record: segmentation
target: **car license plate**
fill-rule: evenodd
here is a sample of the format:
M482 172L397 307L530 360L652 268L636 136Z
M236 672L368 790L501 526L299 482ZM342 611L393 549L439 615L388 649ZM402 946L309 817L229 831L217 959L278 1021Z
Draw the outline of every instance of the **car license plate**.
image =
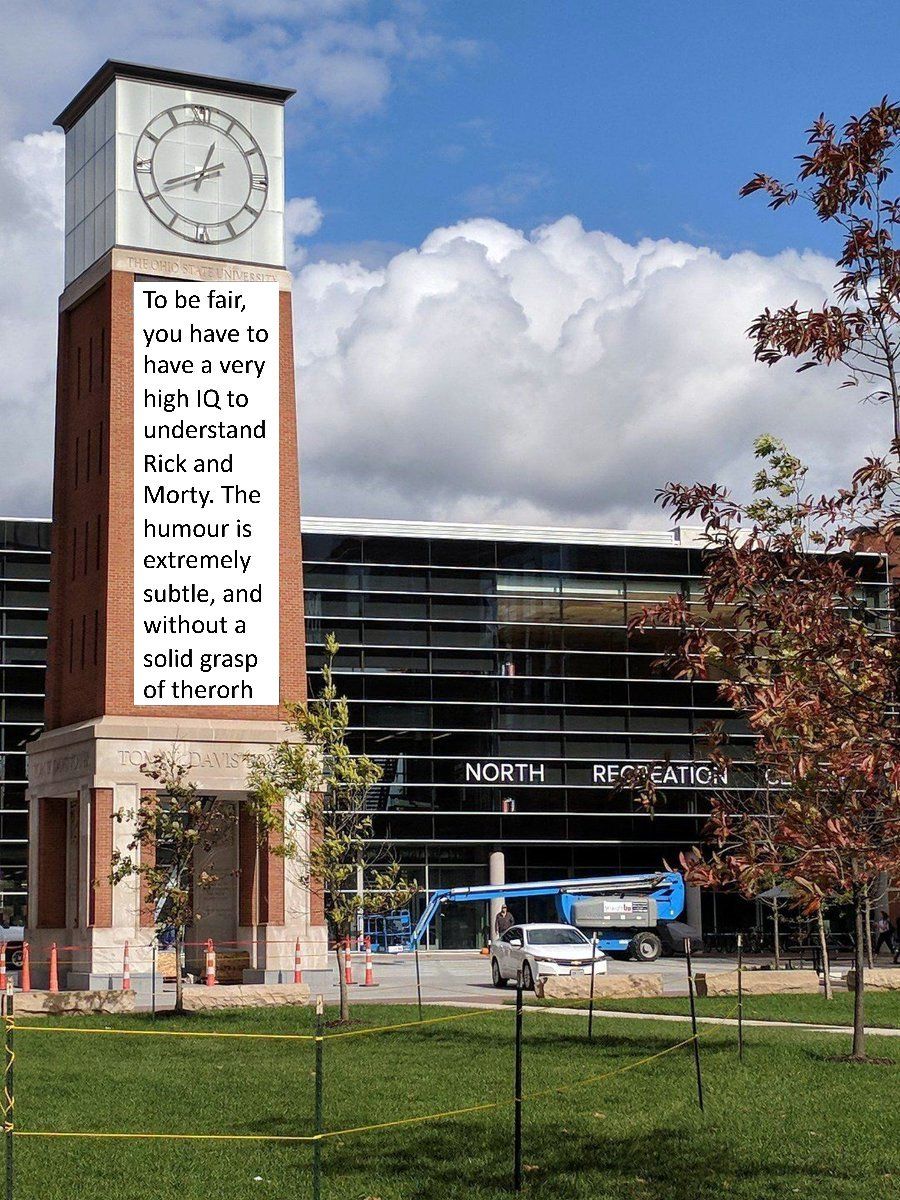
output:
M584 968L570 968L570 976L575 976L580 975L584 973Z

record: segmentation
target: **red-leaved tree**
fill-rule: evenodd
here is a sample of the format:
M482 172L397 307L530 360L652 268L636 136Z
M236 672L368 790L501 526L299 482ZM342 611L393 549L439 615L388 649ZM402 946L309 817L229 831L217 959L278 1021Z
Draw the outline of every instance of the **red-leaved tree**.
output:
M778 880L785 881L803 909L814 914L823 903L849 895L854 907L856 996L852 1055L864 1058L864 914L867 891L885 871L896 875L900 859L900 757L895 698L900 657L886 607L886 591L861 588L860 577L868 560L853 546L856 529L882 523L898 474L886 460L871 460L855 476L851 486L830 498L805 493L805 468L778 440L766 437L758 440L755 451L766 463L753 482L753 499L743 504L718 485L668 485L658 497L678 521L703 520L708 546L701 602L678 595L634 618L633 627L667 627L679 632L665 666L679 678L716 678L721 701L746 716L754 736L746 791L714 794L707 833L708 847L682 859L692 883L732 887L751 897ZM709 755L724 765L731 751L720 729L711 733Z
M799 371L840 362L847 370L841 386L864 388L864 399L889 405L892 415L894 450L900 453L900 252L894 242L900 223L900 198L886 195L892 173L892 161L900 135L900 105L884 99L860 117L851 117L841 132L821 114L808 131L808 152L799 155L800 169L789 183L758 172L740 191L745 196L764 191L773 210L806 201L820 220L836 230L841 244L835 261L839 273L831 300L818 309L799 309L797 302L773 311L767 308L749 328L757 359L771 366L788 356L800 360Z

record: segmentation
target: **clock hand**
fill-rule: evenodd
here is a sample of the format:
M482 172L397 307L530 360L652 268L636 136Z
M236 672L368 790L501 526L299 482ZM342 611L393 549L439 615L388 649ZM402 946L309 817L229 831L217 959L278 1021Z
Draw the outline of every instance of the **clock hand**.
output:
M193 172L179 177L175 177L166 181L163 186L166 191L175 186L188 183L196 179L201 179L220 173L224 168L224 163L220 162L203 170Z
M215 143L211 143L202 166L194 184L194 188L195 192L199 190L200 185L206 172L208 166L213 153Z

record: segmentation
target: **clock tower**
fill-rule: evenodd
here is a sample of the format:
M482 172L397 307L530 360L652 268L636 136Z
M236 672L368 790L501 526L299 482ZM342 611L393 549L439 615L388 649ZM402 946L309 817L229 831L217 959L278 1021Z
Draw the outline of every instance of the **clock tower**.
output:
M111 854L131 842L133 826L115 814L133 812L149 782L140 767L161 751L177 751L203 793L216 793L234 807L233 837L216 847L204 869L218 877L187 940L245 943L250 950L246 978L271 982L292 979L294 940L300 937L307 965L324 965L325 931L321 913L272 846L262 845L245 806L246 754L262 751L284 736L283 709L268 693L258 702L187 701L154 705L135 690L135 369L135 284L269 284L277 298L277 449L272 474L278 488L264 542L271 547L277 590L277 675L268 691L287 702L305 699L305 666L290 274L284 268L284 106L293 93L284 89L109 60L56 118L66 135L65 275L59 310L51 594L45 731L29 748L30 837L28 934L36 964L53 941L72 950L60 951L60 972L74 985L98 985L121 970L121 946L130 941L133 975L148 964L153 923L135 883L109 884Z

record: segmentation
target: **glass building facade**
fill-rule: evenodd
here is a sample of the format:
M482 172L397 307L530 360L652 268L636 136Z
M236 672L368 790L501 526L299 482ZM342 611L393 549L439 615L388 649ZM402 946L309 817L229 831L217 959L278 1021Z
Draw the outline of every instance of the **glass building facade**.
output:
M302 532L310 693L320 689L325 635L334 633L340 644L335 683L350 703L351 747L378 760L385 773L369 799L375 837L388 845L423 890L415 911L434 888L486 883L491 856L503 852L506 882L660 869L699 840L713 787L753 786L747 775L750 735L743 721L717 703L716 683L668 680L654 667L672 636L663 631L629 632L629 619L676 591L698 600L703 552L689 530L658 533L545 529L304 518ZM0 906L20 920L26 897L25 745L42 729L49 565L49 521L0 519ZM459 905L432 926L431 943L449 948L480 945L486 913L480 905ZM656 764L665 798L654 815L640 810L620 781L634 764ZM704 727L711 721L724 721L732 758L727 781L716 779L704 754ZM886 565L873 554L859 595L873 611L887 608ZM733 897L704 896L704 926L731 929L739 915ZM550 917L546 900L524 902L518 920ZM728 637L729 613L722 612L722 637Z
M49 583L50 520L0 519L0 907L9 914L14 925L25 921L27 847L26 774L26 745L42 729Z
M487 883L491 853L503 851L506 883L659 869L699 841L712 788L752 786L749 727L716 699L716 682L675 681L655 667L674 635L666 631L630 632L629 619L677 591L696 603L701 591L702 550L690 530L656 534L318 519L306 519L302 528L310 689L318 688L325 635L337 636L336 684L350 702L352 748L379 761L385 773L371 800L375 836L385 841L424 890ZM486 912L480 905L459 905L449 909L432 934L445 947L479 946ZM621 783L631 764L656 764L665 799L654 814L641 810ZM723 721L733 762L722 781L705 758L704 726ZM738 900L704 896L704 926L733 928ZM873 607L885 604L884 565L873 555L870 584L860 589ZM529 901L517 919L547 919L547 901ZM729 613L720 613L723 638L728 636Z

